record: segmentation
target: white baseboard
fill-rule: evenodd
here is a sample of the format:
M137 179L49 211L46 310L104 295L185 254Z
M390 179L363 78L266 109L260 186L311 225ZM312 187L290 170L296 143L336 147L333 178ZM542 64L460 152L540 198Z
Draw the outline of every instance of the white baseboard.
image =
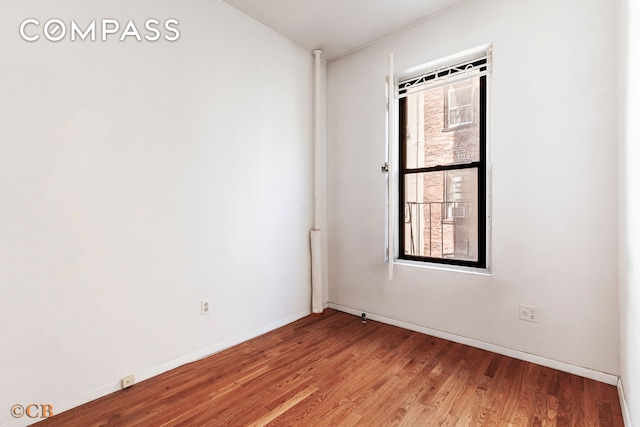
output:
M366 310L360 310L329 302L327 307L358 316L365 311L367 318L373 320L444 339L478 348L521 360L533 363L584 377L612 385L618 384L618 377L615 375L594 370L547 358L474 339L414 324L374 314Z
M151 378L163 373L184 365L212 355L286 325L302 318L310 314L310 309L287 317L255 330L173 360L155 367L149 368L134 374L137 383ZM122 389L120 380L118 380L90 390L65 401L53 404L53 414L61 413ZM4 427L23 427L43 420L41 419L30 419L23 417L1 425Z
M308 310L293 315L255 330L198 351L171 361L159 366L142 371L136 377L136 382L142 381L156 376L160 374L192 362L202 359L259 336L300 319L310 314ZM137 379L139 375L139 381Z
M620 403L624 424L627 427L631 427L631 421L629 411L627 404L626 397L625 397L623 384L621 378L619 378L617 383L617 387Z

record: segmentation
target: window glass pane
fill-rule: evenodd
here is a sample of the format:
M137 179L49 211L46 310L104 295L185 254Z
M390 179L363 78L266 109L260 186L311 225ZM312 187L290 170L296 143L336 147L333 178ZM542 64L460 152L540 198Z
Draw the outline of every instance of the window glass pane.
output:
M470 261L478 261L478 202L477 198L478 174L477 168L469 168L455 170L420 173L405 174L404 239L404 255Z
M406 99L406 162L405 167L409 169L476 162L480 160L479 127L480 110L479 105L479 84L480 78L476 77L456 83L410 95Z

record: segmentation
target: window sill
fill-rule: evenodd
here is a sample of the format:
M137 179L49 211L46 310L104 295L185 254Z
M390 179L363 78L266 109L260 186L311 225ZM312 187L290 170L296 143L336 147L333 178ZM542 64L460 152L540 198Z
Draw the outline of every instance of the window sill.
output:
M484 276L492 276L490 267L482 268L459 266L420 261L416 261L403 259L396 259L393 264L403 266L445 271L470 274Z

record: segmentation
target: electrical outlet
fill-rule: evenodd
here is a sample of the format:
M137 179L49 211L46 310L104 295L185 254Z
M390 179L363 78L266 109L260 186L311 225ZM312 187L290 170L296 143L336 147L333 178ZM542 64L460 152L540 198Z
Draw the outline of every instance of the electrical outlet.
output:
M536 323L538 323L540 316L540 309L539 307L520 304L519 307L519 319Z
M210 314L211 308L211 303L212 299L208 298L210 299L202 299L201 302L201 315L206 315Z
M128 375L130 376L125 377L121 380L122 384L122 388L127 388L135 384L135 379L133 375Z

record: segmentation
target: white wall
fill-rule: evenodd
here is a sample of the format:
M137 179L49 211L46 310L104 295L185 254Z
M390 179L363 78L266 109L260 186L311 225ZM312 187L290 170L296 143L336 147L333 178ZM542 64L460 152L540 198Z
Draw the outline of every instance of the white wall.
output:
M0 354L0 424L10 421L9 409L12 404L50 403L56 412L118 388L120 378L133 373L140 379L310 313L309 232L311 225L312 55L218 0L160 1L36 1L6 0L0 7L0 309L3 345ZM28 16L44 21L53 17L85 24L92 19L118 18L124 25L130 17L141 27L147 18L178 18L181 37L177 42L97 41L25 42L19 37L18 26ZM200 299L213 297L212 315L200 316Z
M640 126L638 119L640 112L640 86L638 82L640 71L640 30L640 3L636 0L620 0L620 7L620 96L620 166L619 170L620 196L620 314L620 367L621 381L627 406L630 425L640 426L640 337L640 250L637 243L640 239L640 171L637 167L640 163Z
M468 2L329 64L329 209L330 303L345 307L573 365L616 375L618 371L617 287L616 148L615 89L615 2L604 0L522 0L480 0ZM494 57L491 90L492 212L492 273L491 277L397 265L395 280L387 280L384 259L384 178L379 167L384 158L384 88L388 52L395 52L396 72L487 43L492 43ZM541 306L542 320L537 324L518 320L518 303Z

